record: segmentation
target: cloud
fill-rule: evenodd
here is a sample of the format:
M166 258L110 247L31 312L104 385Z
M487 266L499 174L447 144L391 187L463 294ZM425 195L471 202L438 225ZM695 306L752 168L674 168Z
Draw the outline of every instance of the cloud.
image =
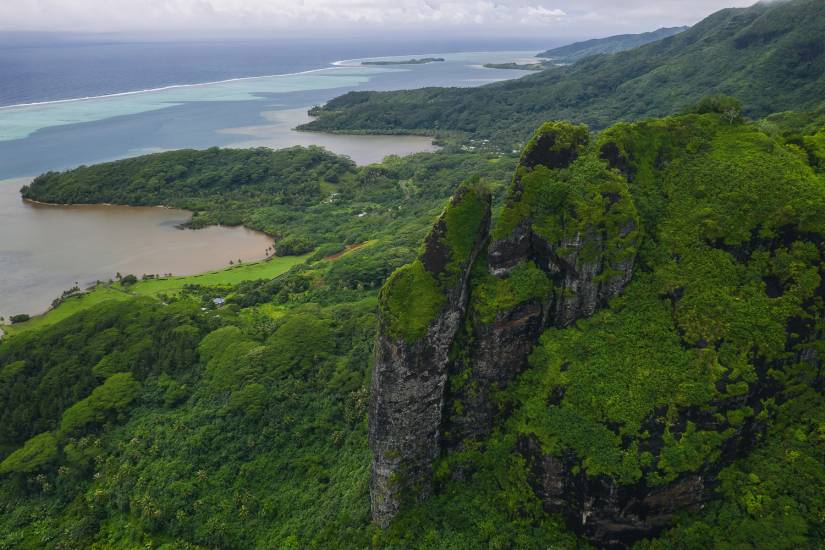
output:
M754 0L630 0L619 3L614 0L287 0L0 0L0 30L70 30L93 31L193 29L280 29L285 32L312 29L352 28L417 29L452 27L467 32L482 28L518 34L520 26L538 32L543 29L597 34L603 30L649 30L657 26L691 24L715 10L732 5L748 5Z
M547 18L556 19L563 18L566 14L563 10L559 9L549 9L542 6L529 6L527 9L527 15L542 18Z

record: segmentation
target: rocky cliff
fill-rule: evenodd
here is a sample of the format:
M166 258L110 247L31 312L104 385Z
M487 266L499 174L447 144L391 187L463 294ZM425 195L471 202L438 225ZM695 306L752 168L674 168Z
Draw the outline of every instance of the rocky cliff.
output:
M373 519L383 526L397 513L403 499L426 496L429 470L444 448L460 446L464 440L484 438L492 427L495 416L491 393L505 385L527 365L527 358L540 333L549 326L564 326L591 313L619 293L632 274L637 219L623 180L590 155L571 170L590 140L586 127L551 122L541 127L525 150L508 197L507 207L488 247L489 207L467 206L490 200L479 191L462 185L429 234L420 259L396 272L382 289L379 333L373 375L370 414L370 444L372 452L371 497ZM461 327L471 326L474 344L465 361L447 360ZM472 385L446 389L448 372L459 373ZM449 233L461 230L465 244L459 247L451 244ZM551 180L556 194L548 203L540 197ZM598 201L600 208L578 209L581 202ZM578 188L570 176L591 178ZM466 313L470 293L473 297L472 311ZM472 210L472 215L453 214L461 210Z
M586 127L560 123L547 123L540 128L525 148L505 205L487 250L487 265L477 267L471 278L472 298L469 321L473 336L468 360L453 366L453 370L471 383L459 387L450 397L450 410L454 411L445 428L449 445L456 446L463 440L485 438L492 426L495 415L491 393L503 387L527 366L527 358L541 333L550 326L563 327L590 315L618 294L631 277L638 236L638 218L624 180L587 152L589 137Z
M370 483L372 516L377 523L384 526L396 514L404 498L419 499L427 495L427 481L433 462L440 453L440 431L449 349L462 321L467 303L469 270L487 241L490 219L490 196L479 184L465 184L458 190L426 239L424 250L417 261L395 272L381 291L379 319L380 332L376 346L370 407L369 442L373 455Z
M822 272L825 190L808 163L793 147L783 147L754 126L728 122L710 113L614 127L593 140L584 127L561 123L545 123L526 146L505 203L487 241L487 217L464 236L470 242L446 285L436 284L433 293L404 282L414 273L439 275L448 263L443 216L432 231L420 260L395 274L382 292L382 321L376 358L370 426L373 461L372 498L374 519L383 526L400 510L404 489L419 497L426 495L431 467L440 456L482 450L494 440L522 458L528 482L546 512L563 517L570 528L602 547L623 547L669 527L677 515L698 509L715 495L720 472L755 446L795 377L818 371L819 309L825 296ZM392 319L414 319L430 293L438 302L411 340L392 332ZM454 480L469 476L466 464L452 470ZM388 309L383 305L396 295L401 306ZM460 189L449 210L466 192Z

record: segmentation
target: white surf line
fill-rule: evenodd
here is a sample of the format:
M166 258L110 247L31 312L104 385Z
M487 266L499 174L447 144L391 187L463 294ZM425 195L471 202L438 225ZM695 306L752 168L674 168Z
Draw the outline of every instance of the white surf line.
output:
M335 70L354 67L332 66L291 73L287 73L246 77L240 77L223 80L200 83L182 84L177 84L154 88L93 96L46 101L0 106L0 111L28 107L86 101L100 99L166 91L174 89L200 87L241 81L303 75L318 72Z

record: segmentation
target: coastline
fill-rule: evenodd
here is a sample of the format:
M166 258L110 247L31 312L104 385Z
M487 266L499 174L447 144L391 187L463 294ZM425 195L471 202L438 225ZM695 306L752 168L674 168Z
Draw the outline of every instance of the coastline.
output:
M276 149L286 146L316 144L317 136L324 136L324 140L330 142L319 144L336 153L350 156L359 166L379 162L387 155L398 155L402 156L423 151L435 151L439 149L438 145L433 144L432 135L403 132L397 135L403 142L398 150L384 150L394 148L387 145L387 134L365 133L354 134L343 132L315 132L295 129L295 125L290 125L289 130L296 135L286 138L297 142L274 145L281 137L283 122L291 117L309 118L306 111L309 105L305 104L299 108L275 109L269 112L275 114L275 120L266 117L262 124L229 128L225 127L215 130L215 134L234 134L239 138L228 143L223 143L222 147L233 148L265 145ZM98 215L102 216L100 207L111 208L110 216L116 216L118 207L128 207L132 210L152 208L170 211L180 211L181 214L175 224L177 228L182 222L188 229L193 215L191 211L167 205L135 205L104 203L82 204L51 203L47 201L21 197L19 190L21 186L30 183L33 178L23 178L13 175L5 180L18 180L18 185L11 184L11 188L6 188L13 194L13 201L6 201L11 208L7 208L9 215L13 215L16 210L13 203L16 202L22 208L42 208L41 223L52 216L47 214L47 209L77 209L78 217L68 225L60 226L58 221L50 225L37 226L37 231L29 232L29 235L42 234L51 234L53 239L39 238L40 241L55 240L64 244L54 250L42 247L28 245L27 254L32 252L40 255L36 263L22 263L18 264L26 267L35 266L43 272L32 271L26 277L24 282L17 286L34 288L39 282L41 278L45 279L47 273L74 273L70 268L64 269L57 268L57 258L66 252L82 246L91 251L96 245L94 232L88 234L89 239L72 235L65 230L78 227L77 219L91 214L80 215L80 211L90 212L98 209ZM346 60L334 61L332 66L311 69L303 71L270 75L262 75L219 80L192 84L178 84L143 90L138 90L93 96L63 99L59 100L18 104L0 107L0 113L12 113L16 110L23 111L28 107L47 104L89 101L99 98L133 95L180 88L204 87L216 83L249 80L259 80L273 77L312 73L319 74L360 74L361 70L365 74L385 71L411 75L406 77L406 81L419 82L418 73L400 69L381 69L365 67L354 68L345 66ZM4 247L9 259L9 274L16 276L23 271L16 268L21 252L20 247L33 239L18 238L17 244ZM140 151L140 146L125 152L106 150L104 160L91 160L81 157L76 163L91 164L133 156L133 151ZM191 270L169 269L165 267L146 267L146 272L151 273L173 271L186 276L204 273L213 268L210 266L205 269L199 267L200 264L193 264ZM473 52L457 52L448 54L447 60L452 62L456 68L470 65ZM143 272L143 264L137 263L138 258L134 250L127 251L133 267L126 268L137 273ZM272 234L242 225L243 231L250 231L266 237L274 244ZM85 273L77 270L78 275L68 277L87 283L100 275L89 276L84 279ZM515 52L492 52L477 52L483 55L499 53L498 57L516 57L522 54ZM375 59L410 58L410 54L394 56L379 56L365 59ZM40 294L47 295L59 293L58 286L50 286ZM340 144L343 139L347 139L349 150L343 150L333 144ZM171 146L164 142L156 146L162 149L178 148L177 144ZM107 263L105 273L113 274L116 270ZM65 266L71 266L78 254L74 253ZM226 226L215 225L197 228L207 230ZM374 159L359 160L358 154L363 156L374 155ZM98 106L90 103L82 107L87 110L94 109ZM139 259L142 263L149 256L142 252ZM16 299L9 302L23 304L22 299ZM184 146L195 148L206 148L198 145L188 145ZM319 80L332 79L332 76L324 77L318 76ZM218 245L211 244L212 250L220 250ZM109 234L103 225L104 229L96 234ZM27 226L18 224L16 228L20 230ZM117 270L126 273L122 267L118 264ZM26 170L23 174L37 173ZM19 309L10 306L2 309ZM13 292L17 292L16 287L12 286ZM157 100L165 98L156 95ZM13 217L6 218L12 223ZM258 116L264 112L257 110ZM248 259L254 261L262 257ZM50 268L42 267L48 263ZM154 141L150 146L156 147ZM250 87L258 87L257 83ZM209 91L196 93L212 93ZM66 164L64 166L70 167L73 165ZM118 255L117 261L122 261ZM67 212L62 216L69 216ZM28 309L24 307L20 311ZM126 116L119 114L115 116ZM417 56L421 54L411 54ZM258 142L253 144L248 142Z
M178 277L193 277L225 268L230 260L241 258L246 265L266 260L271 254L264 251L275 244L274 236L247 226L221 226L189 227L192 211L161 205L132 207L127 205L98 204L62 205L20 198L19 187L26 180L6 180L0 186L0 215L8 225L5 232L7 238L0 247L0 281L0 314L7 316L20 313L35 315L48 311L50 302L75 283L82 287L114 277L116 272L141 274L174 273ZM15 330L5 330L7 336Z
M312 252L299 256L271 256L258 260L189 275L177 275L140 280L129 288L122 287L116 282L100 282L63 300L55 307L50 306L43 311L31 314L30 320L16 324L0 324L0 341L3 336L10 338L19 333L51 325L73 314L107 300L125 300L140 297L148 297L157 299L160 295L177 292L188 284L199 284L205 286L220 286L227 283L235 284L243 280L252 280L275 277L287 271L294 266L304 262L313 254Z
M173 210L178 210L192 214L191 211L181 208L164 205L135 205L111 203L53 203L35 200L25 197L21 197L21 200L25 203L38 206L57 207L101 207L99 206L114 207L141 208L159 208Z

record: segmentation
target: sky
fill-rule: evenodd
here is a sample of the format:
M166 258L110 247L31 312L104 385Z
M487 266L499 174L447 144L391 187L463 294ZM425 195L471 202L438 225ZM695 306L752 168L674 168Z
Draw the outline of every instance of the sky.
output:
M381 30L408 33L440 31L467 34L487 33L500 36L536 36L549 34L571 36L600 36L625 32L640 32L666 26L691 25L718 9L751 5L754 0L561 0L0 0L0 31L70 31L93 32L142 31L198 31L244 29L265 31L276 30L286 34L337 32L344 33L365 30Z

